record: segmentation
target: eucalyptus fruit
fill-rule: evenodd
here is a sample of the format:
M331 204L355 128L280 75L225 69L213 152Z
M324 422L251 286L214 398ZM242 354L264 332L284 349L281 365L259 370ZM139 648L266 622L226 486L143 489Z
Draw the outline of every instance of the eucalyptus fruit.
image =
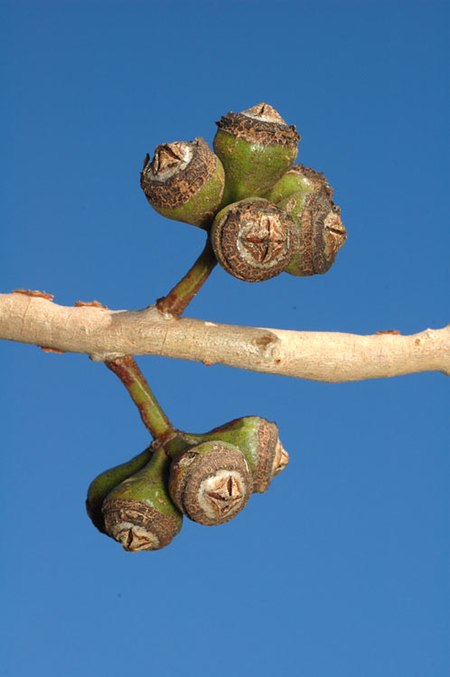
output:
M246 458L236 446L219 440L210 440L195 445L178 454L172 462L170 470L169 492L178 509L195 522L209 526L222 524L232 519L245 507L252 492L252 479Z
M305 197L316 190L323 189L326 191L331 199L333 195L333 191L323 174L311 168L299 163L290 168L272 187L264 197L272 202L276 204L295 193L302 193Z
M261 103L239 113L228 113L217 122L218 130L214 139L214 150L223 163L226 178L223 205L252 196L263 196L279 178L291 167L297 156L298 150L297 144L300 139L294 125L289 126L272 106L265 103Z
M235 419L203 434L177 432L165 445L160 446L154 443L132 459L100 474L89 486L86 507L91 520L98 529L122 543L125 549L132 551L157 549L169 543L181 526L180 511L198 523L209 525L221 524L230 520L244 508L251 494L265 492L271 481L288 463L288 455L280 441L276 424L258 416L249 416Z
M168 218L207 228L221 204L224 188L224 170L220 160L210 149L205 140L200 137L191 142L176 142L159 145L155 150L153 160L147 154L141 174L141 186L149 202L159 213Z
M302 165L299 165L288 172L273 188L270 195L273 199L284 194L277 202L277 206L291 216L296 224L298 237L298 245L289 263L286 272L296 276L307 276L326 273L334 262L338 252L345 242L346 238L346 230L340 218L340 209L333 201L333 192L326 179L323 175ZM291 193L296 183L300 188L296 191Z
M192 520L207 525L217 525L229 521L245 507L251 493L262 493L266 491L272 479L287 465L289 458L280 441L276 424L257 416L249 416L233 420L204 434L188 434L184 436L185 442L189 446L175 454L170 470L169 491L177 507Z
M258 493L264 493L270 485L272 479L282 471L288 463L289 457L280 440L278 428L275 423L258 416L246 416L231 421L198 437L203 441L210 440L219 440L236 446L246 458L252 479L252 491Z
M103 503L102 509L106 533L121 543L125 550L135 552L145 550L156 550L168 545L176 534L180 531L182 524L182 516L171 500L167 490L167 484L170 461L162 447L154 450L149 461L143 468L120 483L109 493Z
M88 489L86 504L86 509L89 516L93 523L101 532L105 533L105 527L102 506L107 495L120 483L141 469L149 462L152 452L151 445L142 452L128 461L107 470L96 477L91 483Z
M299 246L298 229L294 220L290 215L267 200L260 198L248 198L226 206L216 215L211 228L210 236L213 249L219 263L225 270L238 279L250 282L256 282L269 279L279 274L287 268Z

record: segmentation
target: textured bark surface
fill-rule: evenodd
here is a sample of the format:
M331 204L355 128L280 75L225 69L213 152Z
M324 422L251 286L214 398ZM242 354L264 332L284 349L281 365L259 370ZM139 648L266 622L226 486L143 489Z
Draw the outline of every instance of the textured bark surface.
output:
M92 305L69 307L57 305L47 297L22 293L0 294L0 338L32 344L54 351L85 353L97 360L113 359L124 354L151 354L203 362L207 365L220 364L261 372L272 373L326 382L340 382L394 376L415 372L438 371L450 375L450 326L440 329L429 329L414 335L404 336L394 332L381 333L368 336L326 332L302 332L228 325L187 318L178 319L164 316L153 306L140 311L113 311Z

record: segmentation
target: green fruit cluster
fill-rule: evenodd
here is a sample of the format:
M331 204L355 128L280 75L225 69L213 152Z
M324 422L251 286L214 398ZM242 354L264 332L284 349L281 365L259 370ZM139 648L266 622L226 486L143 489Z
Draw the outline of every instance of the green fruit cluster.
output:
M252 493L266 491L271 481L287 464L288 456L281 444L276 424L256 416L249 416L234 420L207 433L199 434L179 433L162 447L155 443L127 462L101 473L89 486L86 503L87 511L94 524L100 531L119 541L127 551L156 550L168 545L182 527L182 514L199 523L212 526L227 522L243 509Z
M160 213L168 218L193 224L208 231L217 260L226 271L238 279L250 282L262 281L284 272L297 276L321 274L329 270L346 238L346 230L340 218L340 211L333 201L333 193L324 176L301 164L295 165L300 137L293 125L288 125L272 106L262 103L238 113L228 113L219 120L212 151L201 137L189 142L176 142L157 146L152 161L147 154L141 174L141 186L150 204Z

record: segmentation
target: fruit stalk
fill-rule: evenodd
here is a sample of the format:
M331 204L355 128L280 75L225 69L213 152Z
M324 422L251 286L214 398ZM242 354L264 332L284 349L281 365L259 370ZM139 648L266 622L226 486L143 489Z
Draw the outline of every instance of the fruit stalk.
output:
M213 270L217 263L210 241L208 239L202 252L190 269L165 297L158 299L156 305L158 309L162 314L167 315L177 316L181 315L206 281Z
M146 427L155 439L168 438L175 434L175 430L172 424L162 409L133 357L129 355L110 360L104 361L107 368L117 375L127 390L138 409L143 422Z

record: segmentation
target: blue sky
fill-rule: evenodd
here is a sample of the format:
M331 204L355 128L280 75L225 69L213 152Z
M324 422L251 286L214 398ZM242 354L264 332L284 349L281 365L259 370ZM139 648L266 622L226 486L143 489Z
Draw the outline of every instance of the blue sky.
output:
M154 357L139 358L139 363L172 421L183 430L205 431L237 416L257 414L276 421L292 462L265 495L254 497L244 512L226 526L209 528L185 522L181 533L165 551L132 555L94 530L84 512L85 489L97 473L143 450L149 438L120 383L103 366L78 355L48 355L33 347L4 342L0 351L2 437L0 509L4 526L0 566L2 609L0 640L2 677L123 675L298 675L304 677L441 677L450 671L448 383L443 374L423 374L379 381L329 385ZM138 185L142 159L160 143L203 136L211 143L219 116L267 100L301 133L299 160L327 173L350 236L333 269L324 277L301 279L285 275L257 285L242 283L217 269L186 314L213 321L297 329L365 333L394 328L406 334L449 323L448 310L448 118L449 5L436 2L168 2L0 2L2 106L1 291L22 287L51 291L59 304L97 298L113 308L142 308L165 293L191 264L204 244L201 230L163 219L149 208Z

